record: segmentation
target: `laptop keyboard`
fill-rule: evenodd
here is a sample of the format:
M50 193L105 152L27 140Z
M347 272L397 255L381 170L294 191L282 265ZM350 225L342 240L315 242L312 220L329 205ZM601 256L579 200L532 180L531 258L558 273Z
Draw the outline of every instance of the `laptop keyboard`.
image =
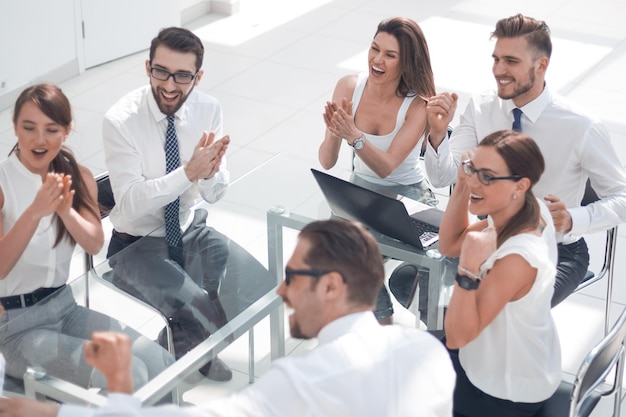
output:
M434 226L424 222L419 221L415 219L411 219L412 225L419 235L423 247L427 247L433 244L438 241L438 228Z

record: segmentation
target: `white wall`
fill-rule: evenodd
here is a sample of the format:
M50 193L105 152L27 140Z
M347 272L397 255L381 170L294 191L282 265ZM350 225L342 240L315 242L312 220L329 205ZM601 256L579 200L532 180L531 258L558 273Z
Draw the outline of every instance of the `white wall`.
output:
M21 90L26 86L44 77L50 77L50 81L59 82L72 76L78 74L78 64L76 51L75 0L20 0L16 1L0 0L0 85L4 82L5 87L0 90L0 109L9 108Z
M85 49L88 45L82 39L81 22L83 18L81 8L81 2L95 0L0 0L0 110L11 107L19 94L25 87L34 83L44 81L59 83L81 73L85 68ZM239 0L166 0L166 5L158 10L140 10L143 27L153 24L162 27L180 23L184 24L206 13L213 12L228 14L237 13ZM112 12L121 14L120 18L128 19L128 7L112 7ZM143 3L136 0L125 0L128 2ZM172 16L172 10L182 15ZM111 25L110 30L115 31L115 25Z

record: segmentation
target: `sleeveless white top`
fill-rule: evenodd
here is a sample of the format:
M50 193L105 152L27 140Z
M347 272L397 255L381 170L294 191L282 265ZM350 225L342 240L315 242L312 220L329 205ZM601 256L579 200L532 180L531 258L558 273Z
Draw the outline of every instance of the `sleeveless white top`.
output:
M30 293L39 288L46 287L57 287L65 284L69 274L70 263L74 247L69 240L64 239L53 249L56 236L56 227L52 221L53 214L42 218L34 234L21 257L5 279L0 280L0 297ZM35 196L42 184L41 176L31 172L18 160L17 155L13 154L0 163L0 187L4 196L4 204L2 211L3 228L5 235L12 228L19 217L34 200Z
M403 162L387 177L382 179L363 162L358 156L354 158L354 171L358 174L363 174L364 178L371 182L378 183L384 185L392 185L396 184L409 185L418 183L422 181L426 178L418 163L420 151L420 146L423 136L415 147ZM370 134L363 132L367 140L370 144L383 151L387 151L392 141L402 126L406 117L406 114L411 103L416 96L405 97L397 114L395 129L390 133L382 136ZM358 109L358 105L362 96L368 77L367 73L359 74L352 98L353 106L353 114L356 115Z
M543 206L542 213L547 225L541 236L524 233L513 236L506 240L482 265L481 270L487 271L492 268L496 261L510 254L517 254L523 257L532 267L538 269L535 281L527 294L518 300L507 303L505 307L477 338L459 350L459 360L469 379L475 386L491 396L512 401L533 403L545 400L554 393L561 381L561 355L559 338L551 313L551 300L556 272L556 246L554 238L554 228L549 213L546 218Z

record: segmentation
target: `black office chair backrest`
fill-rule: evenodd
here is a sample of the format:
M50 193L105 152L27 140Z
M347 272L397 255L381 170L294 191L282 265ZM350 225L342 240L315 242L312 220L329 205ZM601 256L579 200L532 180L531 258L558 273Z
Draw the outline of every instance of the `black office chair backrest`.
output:
M99 175L95 177L97 185L98 191L98 203L100 211L101 218L103 219L107 217L112 209L115 205L115 201L109 178L108 172L104 172Z
M584 206L590 204L599 200L598 196L591 186L591 184L589 179L587 179L585 192L583 197L581 201L581 205Z

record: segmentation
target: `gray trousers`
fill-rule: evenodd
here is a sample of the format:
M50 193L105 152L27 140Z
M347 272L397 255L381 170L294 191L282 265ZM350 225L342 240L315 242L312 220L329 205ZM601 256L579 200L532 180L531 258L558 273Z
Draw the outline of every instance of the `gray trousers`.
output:
M133 351L132 372L135 389L140 387L174 362L172 356L157 344L116 320L103 314L77 305L71 288L67 286L50 297L30 307L19 309L6 310L0 319L0 351L6 359L6 375L21 379L27 367L37 367L43 369L46 373L85 388L106 388L106 381L101 373L86 363L84 356L84 342L91 339L93 331L109 331L124 332L131 338Z
M165 238L147 236L133 243L124 242L114 235L111 240L108 253L110 264L113 270L112 282L119 288L159 310L168 320L173 333L176 357L178 359L228 322L226 313L218 296L220 286L226 273L226 268L230 255L230 239L216 230L206 225L207 212L203 209L197 209L192 224L183 235L183 254L184 269L176 262L169 259L168 248Z

